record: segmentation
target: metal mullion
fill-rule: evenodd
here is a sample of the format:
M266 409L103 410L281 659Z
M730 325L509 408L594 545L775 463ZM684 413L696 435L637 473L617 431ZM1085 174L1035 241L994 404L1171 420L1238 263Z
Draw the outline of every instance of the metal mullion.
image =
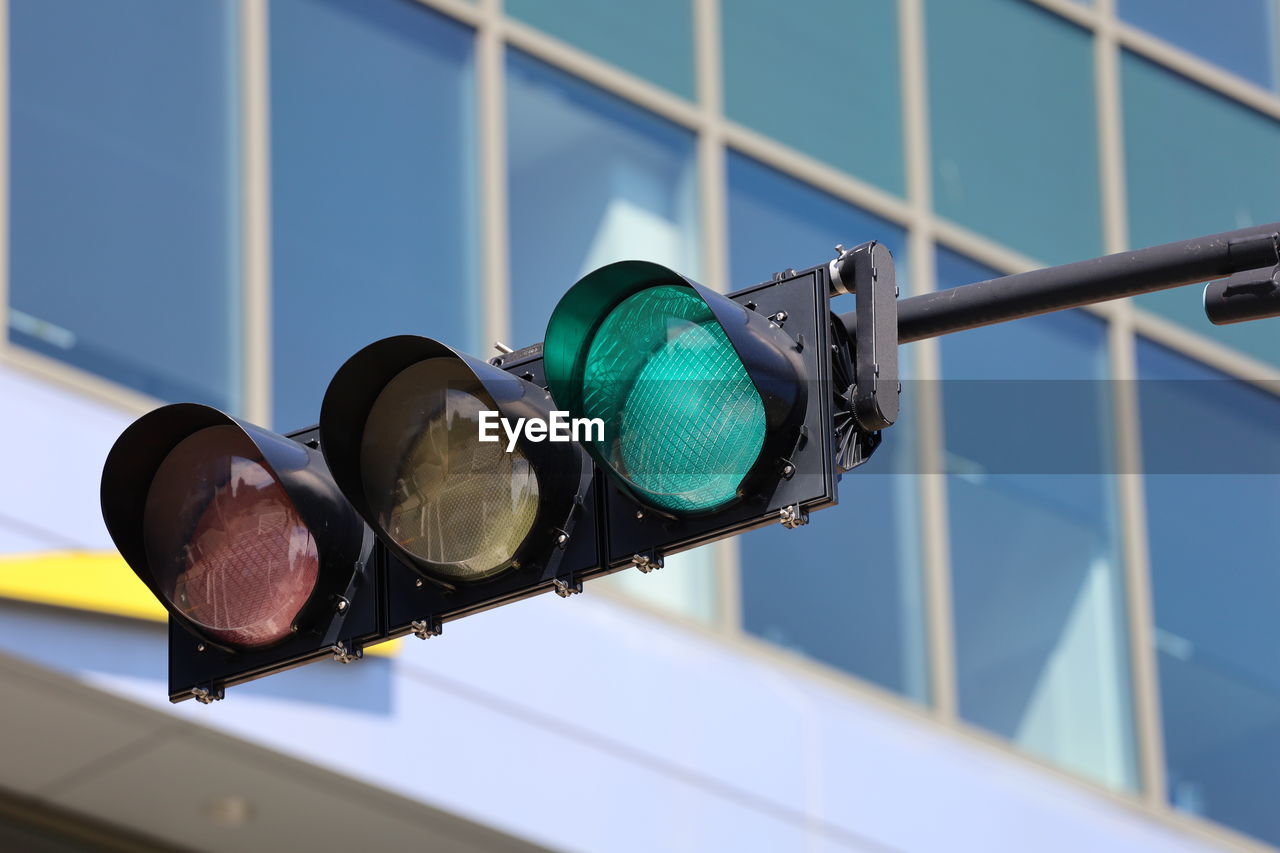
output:
M0 165L0 211L0 357L9 352L9 289L10 267L9 245L10 227L10 174L12 166L10 159L10 116L9 112L10 94L9 5L8 0L0 0L0 84Z
M1117 494L1120 516L1121 552L1125 585L1125 603L1134 729L1136 738L1138 779L1142 800L1156 810L1167 810L1164 753L1154 626L1154 614L1143 479L1140 422L1137 394L1136 341L1131 313L1112 320L1109 331L1109 357L1112 376Z
M506 143L505 62L501 0L481 0L476 27L476 130L480 155L477 163L481 200L480 210L481 288L484 310L483 329L485 350L494 342L509 342L511 326L510 293L509 210Z
M1139 792L1145 804L1158 810L1164 808L1165 775L1157 667L1155 656L1149 558L1145 512L1145 494L1141 471L1141 441L1136 384L1132 299L1117 301L1108 326L1108 355L1112 384L1112 432L1115 437L1116 490L1129 676L1129 690ZM1114 0L1094 0L1098 18L1095 33L1095 82L1104 245L1108 254L1129 249L1127 198L1125 176L1123 116L1121 99L1120 50L1116 30Z
M1194 54L1172 45L1132 25L1119 22L1115 24L1118 43L1128 51L1154 61L1173 72L1205 87L1229 100L1237 102L1275 119L1280 119L1280 96L1251 82L1245 80Z
M240 404L246 419L269 426L272 418L271 393L272 367L271 278L270 110L268 12L266 0L241 0L239 7L240 136L241 238L241 333L235 337L240 344L242 398Z
M703 118L698 134L696 159L699 218L702 249L699 254L701 279L710 287L720 292L731 290L729 265L725 136L721 118L723 93L719 0L694 0L694 52L698 106ZM742 631L740 543L736 537L714 543L711 554L716 590L715 625L722 632L732 634Z
M917 500L923 545L922 553L929 701L937 718L953 725L958 715L954 623L946 478L943 469L944 450L943 417L938 379L941 375L939 344L933 340L919 342L912 349L912 371L918 391L915 435L919 469ZM912 292L922 294L936 289L935 232L932 211L932 177L928 115L927 62L924 0L899 0L898 9L903 118L909 208L908 257Z
M1104 26L1112 29L1116 43L1125 49L1150 59L1228 98L1242 103L1274 118L1280 118L1280 95L1223 69L1198 55L1173 45L1131 24L1118 20L1114 13L1114 6L1108 7L1111 11L1103 12L1100 7L1091 8L1069 0L1027 0L1032 3L1080 26L1091 29Z

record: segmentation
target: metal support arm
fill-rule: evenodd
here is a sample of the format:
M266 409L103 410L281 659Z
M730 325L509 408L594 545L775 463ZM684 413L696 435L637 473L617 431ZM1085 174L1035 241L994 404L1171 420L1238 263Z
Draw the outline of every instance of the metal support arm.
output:
M898 341L904 343L991 324L1229 276L1239 272L1275 267L1280 261L1280 222L1011 275L901 300L898 304ZM855 311L839 316L851 335L856 334Z

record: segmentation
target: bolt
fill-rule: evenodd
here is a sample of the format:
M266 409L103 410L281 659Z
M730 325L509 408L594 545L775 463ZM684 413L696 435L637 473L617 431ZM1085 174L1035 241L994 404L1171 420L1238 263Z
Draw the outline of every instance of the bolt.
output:
M203 643L199 643L196 648L197 652L204 652L206 649L206 645Z
M424 586L424 580L420 578L415 580L415 587L420 588Z
M555 540L558 545L563 545L568 542L569 536L565 533L560 533Z
M642 520L645 516L644 510L637 510L634 517L638 520Z
M336 610L341 613L346 611L349 605L349 602L345 598L339 597L335 604Z
M441 627L437 624L432 624L425 620L415 620L410 623L411 632L418 638L425 640L441 634Z

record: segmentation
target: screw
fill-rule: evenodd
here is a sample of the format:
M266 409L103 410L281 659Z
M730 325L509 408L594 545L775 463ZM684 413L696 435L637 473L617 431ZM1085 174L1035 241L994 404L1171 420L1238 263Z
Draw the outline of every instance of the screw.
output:
M420 578L415 580L415 587L420 588L424 586L424 580Z
M558 545L563 545L567 542L569 538L566 533L560 533L555 540Z
M418 638L425 640L441 634L441 626L437 623L430 623L425 620L415 620L410 623L411 632Z
M345 598L339 597L335 604L336 610L341 613L346 611L349 605L349 602Z
M634 517L638 520L642 520L645 516L644 510L637 510Z
M795 470L794 465L788 464L783 467L782 472L783 475L788 478L794 474Z
M204 652L206 649L206 645L203 643L199 643L196 648L197 652Z

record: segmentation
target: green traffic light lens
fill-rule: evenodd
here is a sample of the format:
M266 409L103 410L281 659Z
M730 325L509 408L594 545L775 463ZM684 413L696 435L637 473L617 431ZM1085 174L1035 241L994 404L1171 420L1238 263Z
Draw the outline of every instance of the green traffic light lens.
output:
M604 441L595 443L598 454L649 504L676 513L699 513L718 509L738 498L738 488L758 459L765 441L766 416L762 400L743 364L711 310L691 287L663 285L640 290L617 304L599 324L588 349L583 370L583 415L604 420Z

